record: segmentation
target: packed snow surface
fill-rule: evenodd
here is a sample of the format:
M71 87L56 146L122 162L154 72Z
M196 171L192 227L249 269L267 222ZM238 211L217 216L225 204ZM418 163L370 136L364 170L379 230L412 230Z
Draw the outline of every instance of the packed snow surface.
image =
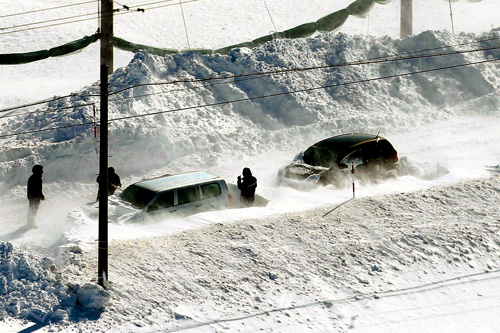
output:
M367 18L350 18L340 33L318 34L306 39L275 40L254 49L233 49L228 56L191 53L159 57L142 50L135 55L116 53L119 66L110 77L110 165L115 167L125 186L143 178L194 170L206 170L234 183L244 167L250 167L258 180L257 194L269 200L267 206L200 213L180 220L155 219L141 223L110 223L109 289L97 287L97 221L83 209L96 200L97 146L93 125L75 126L99 119L99 87L86 55L98 53L91 47L80 54L33 64L0 68L7 82L1 102L5 108L56 95L73 94L44 104L2 112L0 132L0 226L0 314L2 331L148 332L161 331L211 332L215 331L340 332L496 331L500 296L495 286L499 275L500 131L500 60L498 24L486 19L496 7L492 1L484 0L476 4L465 1L454 2L457 23L455 35L445 26L429 27L419 15L416 34L400 41L389 27L399 6L375 6ZM325 137L348 132L368 132L386 137L398 151L401 175L381 182L356 183L356 200L350 188L317 187L298 182L278 187L277 171L299 152ZM37 216L37 229L26 226L26 182L35 163L44 165L44 200ZM79 71L74 80L43 74L44 65L66 62ZM297 24L276 27L280 31L347 6L351 1L339 1L338 7L309 9ZM460 27L461 8L475 9L484 4L481 24ZM21 52L56 46L27 43L31 49L16 50L15 35L6 35L5 52ZM258 24L243 37L248 40L268 33L271 28ZM220 34L205 38L219 46L241 41ZM137 42L152 45L166 34L155 28L145 42L136 33ZM44 76L44 87L24 91L18 88ZM85 32L74 30L64 39L53 40L56 45L81 37ZM447 1L439 1L433 15L448 7ZM296 16L283 7L282 17ZM115 33L131 32L122 26ZM369 64L352 64L367 59Z
M273 217L226 222L167 236L112 242L110 248L110 295L87 284L96 271L96 245L88 252L74 246L66 247L64 268L59 272L52 266L42 264L6 244L1 266L16 259L22 262L10 268L11 278L3 284L6 295L1 297L8 315L37 322L41 329L48 321L55 330L99 332L141 332L164 331L208 332L219 331L272 331L283 332L313 330L326 332L446 331L463 332L475 329L494 332L498 309L499 247L498 229L500 225L500 179L498 176L408 193L377 195L350 201L328 214L330 206L299 213L288 213ZM44 299L30 298L31 293L39 294L41 289ZM51 276L53 271L59 274L59 280ZM105 306L106 311L96 312L100 306Z

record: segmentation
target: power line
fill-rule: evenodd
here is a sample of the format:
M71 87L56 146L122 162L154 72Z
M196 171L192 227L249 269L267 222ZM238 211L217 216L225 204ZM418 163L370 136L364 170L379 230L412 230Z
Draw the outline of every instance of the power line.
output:
M74 94L70 94L68 95L62 96L49 100L44 100L36 102L26 104L19 106L0 110L0 113L9 112L7 111L12 111L29 107L59 101L59 100L71 97L96 97L101 96L97 94L95 95L84 95Z
M38 27L35 27L17 30L13 31L5 32L1 32L0 35L4 35L16 33L21 32L36 30L46 28L58 26L68 24L76 23L85 21L94 20L98 17L96 16L97 17L88 18L84 19L76 20L54 24L47 25Z
M254 79L259 77L252 77L234 81L229 81L213 83L203 83L203 85L195 87L189 87L169 90L167 91L157 92L126 97L111 99L108 101L115 102L130 99L157 95L170 93L183 91L195 89L200 89L206 87L210 87L223 84L227 84L233 82L239 82ZM95 104L95 102L90 103L71 106L65 107L60 107L44 110L37 110L12 114L4 116L0 116L0 119L17 117L31 114L40 113L53 113L62 110L71 109L88 106L91 106ZM20 109L34 105L43 104L54 101L56 100L50 100L52 101L40 102L26 105L8 109L0 110L0 114L2 112L14 111L12 110ZM66 96L60 97L57 99L62 99L70 97L98 97L101 95L68 95ZM260 77L265 77L264 75Z
M82 5L97 2L100 0L93 0L89 1L66 5L64 5L56 7L42 9L29 11L16 13L0 16L0 19L3 18L11 17L16 16L28 14L41 12L46 11L53 10L70 7Z
M268 6L266 0L263 0L264 4L270 18L272 24L274 28L274 33L277 33L278 31L275 24L271 14Z
M16 29L17 28L21 27L41 24L60 21L68 20L87 16L94 15L98 15L99 17L103 14L106 14L102 17L106 17L111 15L111 13L115 13L117 11L115 8L114 10L101 12L100 11L96 12L77 15L72 16L68 16L55 19L40 21L18 25L13 26L9 27L4 27L0 28L0 30ZM164 0L160 2L170 2L175 0ZM135 7L133 6L129 7L127 7L128 9L133 8ZM88 20L92 19L96 19L93 17ZM22 30L18 30L16 31L20 31ZM92 1L93 2L96 0ZM155 4L157 3L152 3ZM119 14L114 14L117 15Z
M464 67L486 63L500 61L500 59L489 59L470 63L449 66L419 71L415 71L406 73L396 74L379 77L348 82L315 87L300 89L292 91L270 94L258 96L242 98L229 101L219 102L193 106L169 110L165 110L137 115L127 116L111 119L108 121L111 122L139 118L169 113L186 111L196 109L216 106L241 102L246 102L261 99L287 95L312 91L317 90L357 84L361 84L375 81L388 79L432 72L451 69ZM94 122L89 122L85 123L69 125L44 129L29 131L19 132L0 136L0 139L26 134L37 133L69 128L94 125Z
M261 72L238 74L219 77L213 77L202 79L188 79L171 81L140 84L134 85L109 93L110 96L115 95L121 92L139 87L161 85L166 85L182 83L202 83L214 80L225 80L243 78L251 79L264 77L270 75L275 75L321 69L359 65L372 64L377 64L389 62L411 60L433 57L437 57L454 55L500 49L500 45L492 47L468 50L429 54L420 55L416 55L408 57L396 57L402 55L425 52L433 49L414 51L387 56L338 64L306 67L300 68ZM46 100L0 110L0 113L6 112L56 101L70 97L99 97L99 94L91 95L83 95L71 94L50 100ZM477 43L495 40L499 40L500 38L491 38L493 39L484 40L470 43ZM230 82L211 83L209 86L230 83ZM460 46L469 43L464 43L459 45L446 46L440 48L447 48L455 46ZM201 88L202 87L189 87L181 90ZM150 94L130 97L128 98L135 98L150 95ZM180 90L172 90L155 94L167 93ZM244 81L240 79L238 82ZM390 57L395 57L391 59Z
M165 82L166 83L159 82L134 86L126 88L111 93L108 95L115 95L126 90L140 86L173 84L180 83L204 83L210 80L231 80L236 79L233 81L228 81L205 84L201 86L184 88L165 91L120 98L111 101L123 100L142 97L164 94L194 89L200 89L206 87L210 87L223 84L236 83L249 80L261 78L271 75L278 75L310 70L323 69L356 65L374 64L381 63L417 59L431 57L444 56L483 51L489 50L491 48L484 48L486 49L475 50L457 51L446 53L416 56L405 58L388 59L388 57L375 58L365 61L360 61L341 64L309 67L309 68L288 69L276 71L232 75L224 77L214 77L205 79L189 80L181 80ZM413 53L422 52L424 51L413 51L407 53ZM492 47L491 49L500 49L500 46L496 47Z
M94 13L82 14L78 15L70 16L62 18L52 19L48 20L22 24L9 27L4 27L0 28L0 30L16 29L22 27L30 26L35 25L47 23L60 21L73 19L92 15L97 15L100 13L96 12ZM25 30L16 30L15 32L23 31L27 31ZM88 19L94 19L97 17L92 17Z
M222 77L214 77L203 79L198 79L188 80L190 79L163 82L159 82L139 84L135 85L112 92L109 93L110 96L128 90L139 87L163 85L178 83L196 83L214 80L230 79L246 77L281 74L295 72L300 72L312 70L333 68L338 67L345 67L357 65L376 64L389 62L410 60L434 57L438 57L486 51L500 49L500 46L486 48L461 51L457 51L424 55L418 55L407 57L403 57L388 59L390 57L383 57L338 64L327 65L288 69L253 73L249 73L230 75Z
M490 59L471 63L442 67L433 69L411 72L407 73L390 75L386 76L343 83L334 84L316 87L308 88L285 92L271 94L244 98L228 101L213 103L170 110L153 112L144 114L122 117L108 120L111 122L114 121L123 120L155 115L182 111L186 111L192 109L209 107L221 105L267 98L312 91L322 89L332 88L341 86L345 86L355 84L360 84L375 81L400 77L426 73L443 70L463 67L496 61L500 61L500 59Z
M191 49L190 44L189 38L188 31L186 23L186 21L182 4L182 0L179 0L180 7L183 21L184 25L184 28L187 42L189 51Z
M93 122L88 122L88 123L77 124L62 126L44 129L20 132L12 134L0 136L0 140L2 138L12 137L12 136L28 134L39 133L57 130L60 129L65 129L78 127L92 125L96 124Z
M0 119L10 118L15 117L22 116L30 114L39 113L47 113L45 114L53 113L64 110L71 109L79 108L81 107L92 106L96 104L96 102L92 102L92 103L77 105L65 107L60 107L53 109L42 110L38 110L27 112L2 116L0 116Z
M126 97L111 99L108 101L113 102L121 101L129 99L152 96L157 95L170 93L183 91L195 89L200 89L206 87L210 87L233 82L239 82L254 79L259 77L252 77L250 78L244 78L240 80L235 81L231 81L212 83L204 83L203 85L195 87L189 87L169 90L167 91L157 92ZM93 102L92 103L76 105L72 106L64 107L59 107L51 109L43 110L37 110L26 112L22 112L8 115L4 116L0 116L0 119L17 117L31 114L40 113L52 113L63 110L95 105L97 103ZM84 97L98 97L101 95L67 95L69 96L59 97L59 99L63 99L69 97L73 97L77 96ZM0 112L14 111L12 110L28 107L29 105L20 107L0 110ZM42 102L40 103L44 104L47 102ZM264 75L260 77L265 77Z
M140 7L149 6L166 2L175 1L173 0L161 0L163 1L159 1L150 3L142 4L134 6L130 6L130 8L135 8ZM176 4L170 4L146 8L145 9L149 10L153 9L162 8L168 6L175 5L179 5L179 3L174 3ZM183 1L182 4L190 3L196 1ZM195 0L197 1L199 0Z
M1 32L0 35L3 35L15 33L29 31L46 28L62 25L94 20L99 17L105 17L109 15L113 15L115 16L134 13L140 12L144 12L146 10L151 10L171 6L179 5L179 3L172 3L165 5L147 8L145 9L137 8L137 11L132 11L120 12L112 14L108 14L99 16L99 13L92 13L82 14L79 16L71 17L74 18L95 15L95 17L80 19L67 22L56 23L42 26L16 30L13 31ZM60 19L49 20L54 22L59 21L63 21L71 18L58 18ZM175 0L165 0L157 2L151 3L152 4L168 2L171 2ZM183 2L183 4L196 2L201 0L189 0ZM11 26L13 27L0 28L2 30L15 29L17 26ZM32 25L41 24L45 22L36 22L27 25Z
M0 19L3 18L28 14L41 12L46 11L59 9L69 7L77 6L91 3L95 3L99 4L99 0L91 0L89 1L66 5L36 10L29 11L10 14L0 16ZM132 6L126 6L115 1L114 2L126 9L134 8L138 8L144 6L148 6L160 3L175 1L173 0L163 0L159 1ZM63 19L68 19L66 18L60 18ZM87 14L85 15L89 15L91 14Z

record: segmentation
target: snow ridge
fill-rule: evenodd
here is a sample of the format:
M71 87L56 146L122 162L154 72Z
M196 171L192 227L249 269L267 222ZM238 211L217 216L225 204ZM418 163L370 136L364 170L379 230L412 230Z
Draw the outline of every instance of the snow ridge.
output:
M330 135L353 131L370 132L402 130L433 119L443 119L459 112L471 112L469 107L456 107L475 100L476 112L486 116L498 112L499 99L498 62L442 71L437 75L429 73L334 87L209 107L196 106L339 84L390 75L500 57L500 51L490 51L359 66L334 67L329 69L302 71L258 78L234 78L224 85L219 81L207 83L180 83L172 85L146 85L111 96L110 119L188 108L193 109L111 122L110 137L111 164L121 165L123 175L143 175L144 171L164 166L179 158L196 154L199 166L214 164L224 151L242 150L252 152L297 144L298 139L312 141ZM447 32L427 32L402 40L340 34L326 34L299 40L275 40L255 49L234 49L228 56L191 53L157 57L145 51L138 52L127 67L118 69L110 78L110 91L114 92L132 85L179 80L194 80L228 75L337 64L471 42L479 38L473 34L462 34L454 37ZM20 135L1 147L1 183L9 188L23 183L28 169L35 163L46 164L46 179L91 181L96 173L87 166L95 164L95 142L91 125L35 134ZM4 134L90 122L94 120L92 108L77 106L93 102L98 104L98 97L80 97L99 93L97 83L72 97L49 103L48 108L67 107L73 108L45 114L31 114L7 121L0 132ZM498 37L498 29L478 37L484 39ZM471 46L445 48L445 51L467 49ZM131 158L145 163L126 163ZM483 42L480 46L489 47L494 42ZM61 172L70 168L74 173Z
M297 330L314 329L320 332L346 332L349 319L342 316L344 307L371 299L389 298L395 295L418 293L428 289L471 279L497 279L500 275L500 242L497 231L500 225L500 216L497 208L500 203L500 181L498 177L471 181L417 192L357 199L323 218L328 206L302 213L285 214L280 217L221 224L168 236L130 241L115 241L111 246L110 269L111 293L116 300L111 302L98 321L77 324L85 331L105 331L115 326L115 331L136 332L143 326L159 330L199 328L221 325L229 332L241 328L246 318L263 318L256 330L276 329L276 323L280 323L280 332L286 332L288 327ZM94 253L82 253L80 260L86 267L67 265L63 274L71 281L81 283L97 271ZM310 316L317 321L300 321ZM214 314L213 308L223 310ZM265 321L271 315L272 321Z
M7 316L22 319L26 319L41 324L73 320L86 317L94 312L101 310L109 300L110 294L98 286L91 284L80 285L68 284L63 278L52 259L48 258L39 259L32 254L15 248L10 243L0 242L0 316L2 320Z

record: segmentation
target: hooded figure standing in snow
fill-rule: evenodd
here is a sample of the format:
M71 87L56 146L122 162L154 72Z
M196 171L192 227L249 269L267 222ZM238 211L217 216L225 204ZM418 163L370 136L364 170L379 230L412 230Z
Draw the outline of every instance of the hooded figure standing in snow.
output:
M109 196L114 194L117 188L122 186L120 177L119 176L115 171L116 170L112 167L108 167L108 178L107 195ZM97 198L96 200L99 201L100 195L100 191L98 191ZM99 175L96 180L97 183L99 183Z
M28 225L34 226L34 220L38 210L41 201L45 200L42 190L42 184L43 166L39 165L35 165L32 169L32 174L29 178L27 185L27 195L29 202L28 221Z
M245 167L242 172L243 177L243 181L240 175L237 179L237 184L238 188L241 192L240 201L243 207L249 207L253 205L255 198L255 192L257 185L257 180L252 174L249 168Z

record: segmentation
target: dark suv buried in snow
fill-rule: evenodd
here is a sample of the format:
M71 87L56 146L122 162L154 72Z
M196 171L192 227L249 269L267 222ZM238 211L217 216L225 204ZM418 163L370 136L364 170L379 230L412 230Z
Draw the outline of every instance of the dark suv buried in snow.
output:
M382 178L397 175L398 171L398 157L397 152L388 140L378 135L358 133L349 133L328 138L316 143L297 155L291 163L280 169L279 176L280 182L286 179L306 180L325 185L332 184L338 187L344 187L349 181L349 172L353 163L354 165L357 179L364 181L376 180Z

